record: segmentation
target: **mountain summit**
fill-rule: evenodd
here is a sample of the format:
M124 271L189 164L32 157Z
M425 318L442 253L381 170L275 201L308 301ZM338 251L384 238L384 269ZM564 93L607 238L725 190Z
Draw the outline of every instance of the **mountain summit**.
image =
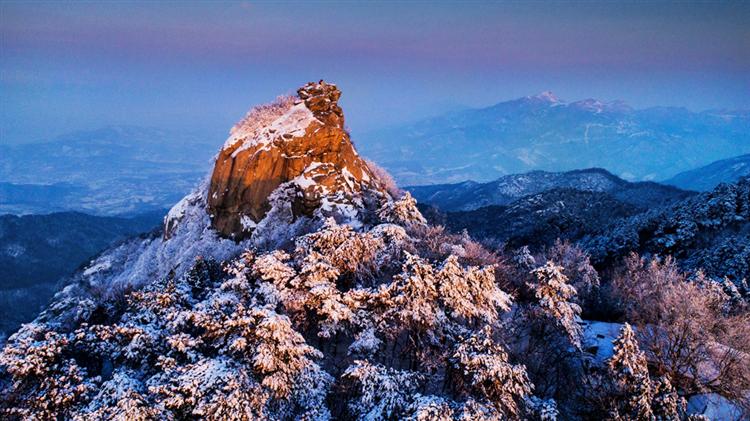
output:
M212 219L212 226L224 236L236 239L246 238L271 209L271 194L284 183L290 182L286 194L290 200L293 214L310 216L318 209L327 216L338 215L351 221L363 205L358 194L374 187L372 175L365 162L356 152L344 127L344 114L338 102L342 92L335 85L321 81L316 83L309 83L298 89L296 97L281 97L274 103L254 108L232 130L229 138L219 153L211 179L208 195L208 209Z

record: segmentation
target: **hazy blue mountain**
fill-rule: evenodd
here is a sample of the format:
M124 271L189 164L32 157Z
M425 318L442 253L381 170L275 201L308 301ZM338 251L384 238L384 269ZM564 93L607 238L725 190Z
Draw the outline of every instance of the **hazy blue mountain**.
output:
M73 210L96 214L111 215L144 211L169 207L181 198L210 167L210 159L214 151L215 139L203 139L192 135L155 129L129 126L113 126L96 130L71 133L49 141L14 145L0 145L0 211L15 213L34 213Z
M165 212L161 210L139 215L131 218L119 217L99 217L74 212L56 213L45 215L0 215L0 283L0 336L17 327L20 323L31 320L47 302L58 287L58 281L89 261L94 256L115 242L140 233L150 231L159 225Z
M588 235L597 234L614 221L641 213L643 209L624 202L605 192L579 190L565 187L552 189L522 197L506 205L491 205L472 210L444 212L421 208L431 223L443 225L450 231L458 233L466 230L471 236L491 245L502 245L510 250L528 245L532 250L537 251L554 244L557 239L576 241Z
M660 107L636 110L621 102L603 102L592 99L569 103L561 101L548 92L540 95L500 103L487 108L459 111L409 124L362 134L358 139L362 153L387 168L401 185L409 185L462 182L467 180L488 181L503 175L523 173L533 170L562 171L592 167L605 168L627 180L663 180L683 171L742 153L750 153L750 113L722 111L693 112L683 108Z
M665 205L689 197L691 193L680 189L651 182L628 182L602 169L594 168L559 173L534 171L525 174L507 175L486 183L479 183L471 181L461 183L406 187L419 202L432 205L444 211L468 211L491 205L507 205L522 197L554 189L567 188L586 192L607 193L615 199L638 208L647 208L660 205Z
M750 154L747 154L714 162L708 165L698 168L680 173L673 177L665 181L665 183L686 189L700 191L709 191L721 183L731 183L735 182L744 176L750 175Z

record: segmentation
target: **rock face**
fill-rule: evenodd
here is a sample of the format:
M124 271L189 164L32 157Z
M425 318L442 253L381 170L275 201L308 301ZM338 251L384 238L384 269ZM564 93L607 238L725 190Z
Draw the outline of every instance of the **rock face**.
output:
M344 127L344 114L337 102L342 92L334 85L321 81L307 84L297 90L297 97L279 98L275 103L254 108L232 130L229 138L220 152L211 178L208 196L208 211L214 228L224 236L239 240L248 237L270 209L269 196L285 182L297 190L292 206L295 216L312 215L314 211L332 212L338 207L352 214L361 203L361 191L375 188L374 178L365 162L356 152Z

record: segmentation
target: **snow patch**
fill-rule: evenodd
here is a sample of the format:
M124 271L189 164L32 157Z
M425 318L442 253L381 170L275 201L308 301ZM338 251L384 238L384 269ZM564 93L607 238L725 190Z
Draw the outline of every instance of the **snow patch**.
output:
M111 268L112 262L105 255L104 258L99 261L94 261L91 266L84 270L83 276L88 277L94 274Z
M307 128L314 122L318 121L304 103L305 102L301 102L293 106L269 125L263 129L256 135L254 131L249 131L240 129L233 133L225 143L225 147L234 145L239 141L243 142L241 146L232 153L232 157L236 157L239 152L258 146L268 147L276 139L288 139L303 136Z
M257 224L256 222L252 220L249 216L245 215L241 215L240 221L244 231L250 231L256 228Z

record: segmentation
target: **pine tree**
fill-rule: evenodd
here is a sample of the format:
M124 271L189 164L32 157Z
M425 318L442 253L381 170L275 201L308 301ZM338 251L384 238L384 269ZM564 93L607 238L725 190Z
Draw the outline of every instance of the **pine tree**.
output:
M580 348L582 329L578 322L581 311L581 307L571 301L576 295L576 289L567 283L568 279L563 273L563 268L550 261L544 265L530 272L537 277L537 283L529 285L535 292L539 310L553 320L555 324L562 328L573 345Z
M617 392L617 408L613 408L622 418L635 420L651 420L654 416L651 408L652 390L645 356L640 349L633 330L629 324L625 323L618 336L613 343L613 355L608 362L608 366L616 385Z
M668 376L661 376L656 382L654 388L654 394L652 404L652 408L657 421L667 421L678 420L685 407L685 400L679 396L673 387Z
M509 364L508 355L504 348L492 339L492 331L488 325L475 334L459 343L452 357L453 368L456 376L455 380L459 380L456 385L462 392L479 399L488 401L501 413L507 418L515 418L519 416L520 410L520 403L531 393L533 386L529 380L524 366Z

